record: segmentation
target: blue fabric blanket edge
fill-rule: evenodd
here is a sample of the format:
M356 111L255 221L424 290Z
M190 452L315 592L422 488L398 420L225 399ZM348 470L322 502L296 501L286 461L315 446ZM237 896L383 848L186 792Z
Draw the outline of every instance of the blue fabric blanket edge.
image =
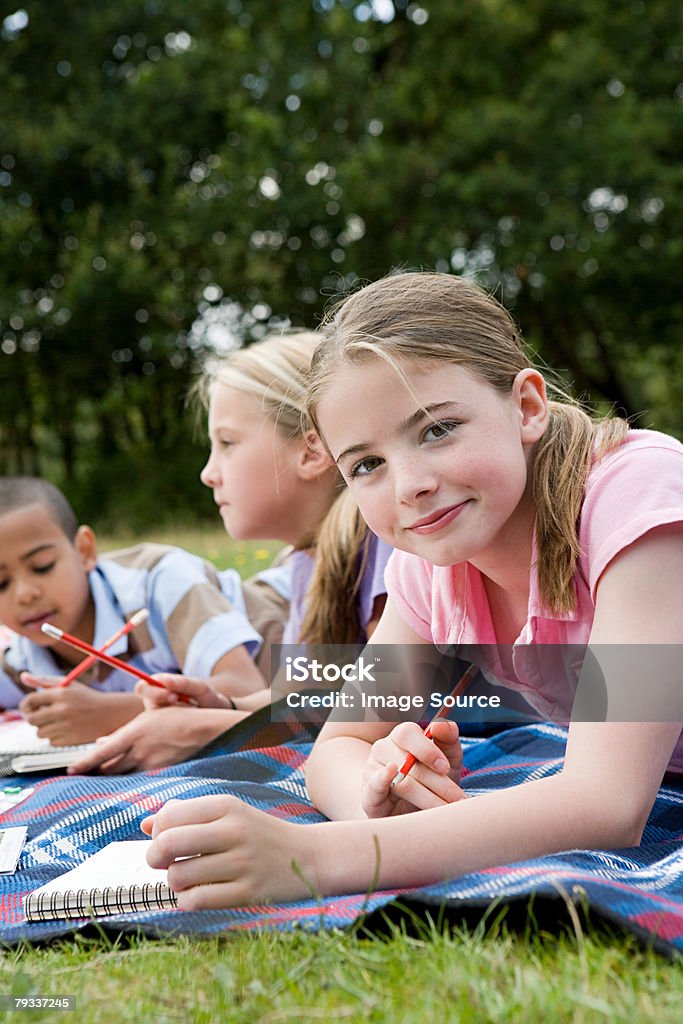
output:
M110 932L137 932L157 937L184 934L202 936L265 928L281 930L346 928L396 902L423 909L482 907L535 898L578 903L664 953L683 952L683 788L662 787L639 847L612 851L573 851L495 868L419 889L361 894L275 906L196 912L161 911L97 919L98 927ZM3 816L1 825L28 824L30 837L15 876L0 876L0 944L10 946L23 941L38 943L89 927L88 919L27 924L22 915L23 896L116 839L144 838L139 830L140 820L170 797L183 799L210 793L231 792L259 808L303 824L323 819L308 801L301 770L315 731L295 722L289 727L271 724L269 715L258 713L244 726L224 735L195 760L161 770L118 777L24 777L37 789L28 800ZM472 795L551 775L561 769L566 731L550 724L513 728L490 738L465 740L466 787Z

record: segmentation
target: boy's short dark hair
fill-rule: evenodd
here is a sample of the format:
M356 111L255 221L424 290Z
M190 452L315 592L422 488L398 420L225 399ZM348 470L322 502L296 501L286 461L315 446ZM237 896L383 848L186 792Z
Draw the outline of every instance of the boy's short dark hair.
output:
M44 505L68 538L73 542L78 528L78 521L70 504L58 488L42 478L27 476L0 476L0 515L37 503Z

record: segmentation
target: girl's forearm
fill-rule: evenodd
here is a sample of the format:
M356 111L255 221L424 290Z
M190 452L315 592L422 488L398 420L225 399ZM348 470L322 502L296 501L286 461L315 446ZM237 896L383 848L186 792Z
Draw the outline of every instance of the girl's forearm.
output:
M231 650L218 661L214 667L209 681L211 686L218 692L232 697L237 696L246 696L262 690L267 685L266 681L243 644Z
M334 821L365 818L360 801L363 770L367 762L371 745L363 740L348 736L338 736L315 746L306 764L306 784L311 800L321 812Z
M236 710L248 713L258 710L268 705L272 699L272 692L270 688L266 687L245 696L234 696L232 697Z
M595 787L560 775L430 810L388 818L340 821L308 826L311 867L321 895L366 891L374 878L376 888L399 888L435 883L473 871L574 848L607 848L636 844L639 840L630 822L621 818L615 793L607 799L595 794ZM352 857L340 856L339 850L353 850Z

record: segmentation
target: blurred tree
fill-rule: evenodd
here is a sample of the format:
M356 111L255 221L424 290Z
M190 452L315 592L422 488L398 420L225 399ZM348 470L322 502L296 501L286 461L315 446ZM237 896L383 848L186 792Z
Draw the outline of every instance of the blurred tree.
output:
M210 510L194 481L202 456L192 442L183 398L204 351L227 331L250 339L283 322L314 325L329 295L402 264L472 274L512 306L529 340L550 363L564 368L579 388L673 432L683 432L683 305L678 284L683 232L683 37L680 8L667 0L519 0L319 0L277 5L260 0L119 0L103 6L64 0L26 0L22 8L2 4L0 54L3 95L0 123L0 443L0 471L42 471L66 486L85 514L101 516L121 508L140 521L180 510Z

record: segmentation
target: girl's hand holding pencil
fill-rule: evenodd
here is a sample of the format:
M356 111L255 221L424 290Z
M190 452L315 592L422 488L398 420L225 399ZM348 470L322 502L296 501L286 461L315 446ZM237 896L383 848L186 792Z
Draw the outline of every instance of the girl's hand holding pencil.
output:
M235 710L235 705L231 698L217 692L206 681L176 674L158 673L153 677L163 688L140 681L135 688L136 695L141 698L147 711L163 708L189 700L197 707Z
M457 724L446 719L447 707L445 702L424 731L414 723L402 723L388 735L373 744L363 775L361 805L368 818L389 816L419 809L427 809L462 800L467 796L458 785L462 772L462 752ZM478 674L479 668L473 663L463 673L451 691L451 696L455 697L465 692Z
M368 818L386 817L453 803L466 797L459 784L462 767L462 754L457 723L446 719L431 722L429 737L416 723L405 722L396 726L389 735L375 742L372 746L363 775L361 805ZM399 769L410 755L414 758L414 764L398 786L392 785Z

